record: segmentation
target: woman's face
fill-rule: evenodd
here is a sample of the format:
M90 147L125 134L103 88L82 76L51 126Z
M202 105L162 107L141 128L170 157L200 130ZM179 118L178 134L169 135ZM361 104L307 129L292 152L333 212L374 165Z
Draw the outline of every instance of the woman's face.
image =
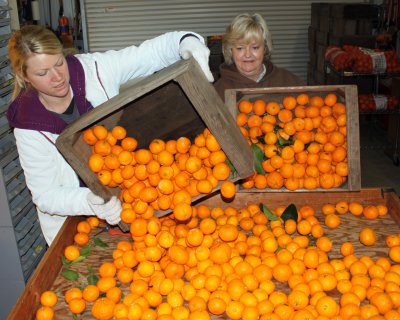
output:
M247 77L256 81L262 70L262 66L264 59L265 47L264 43L260 43L260 42L253 39L249 42L239 41L233 46L232 51L232 57L235 64L239 72L243 75Z
M26 75L23 79L37 90L40 96L48 97L63 98L68 94L70 77L67 63L64 56L61 54L50 55L46 54L34 54L26 60Z

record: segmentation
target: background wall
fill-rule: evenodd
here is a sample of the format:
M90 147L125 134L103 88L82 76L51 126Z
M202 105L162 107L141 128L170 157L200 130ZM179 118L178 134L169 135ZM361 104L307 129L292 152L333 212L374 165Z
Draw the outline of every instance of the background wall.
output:
M311 21L311 2L333 2L350 3L355 1L345 0L336 1L332 0L321 1L299 0L276 1L270 0L247 1L237 0L176 0L172 1L158 0L139 1L135 0L81 0L81 10L87 23L82 27L87 30L87 37L84 41L84 49L90 51L102 51L121 48L129 44L139 44L145 40L156 36L167 31L180 30L186 30L195 31L206 37L212 35L218 35L224 33L226 27L233 17L240 13L247 12L251 13L258 12L264 16L272 33L274 48L272 59L278 66L287 68L305 80L307 76L308 48L308 27ZM359 3L368 1L357 1Z

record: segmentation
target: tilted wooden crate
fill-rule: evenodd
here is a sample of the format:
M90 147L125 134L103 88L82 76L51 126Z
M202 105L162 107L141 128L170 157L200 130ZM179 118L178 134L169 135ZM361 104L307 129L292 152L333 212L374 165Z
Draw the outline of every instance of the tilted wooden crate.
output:
M105 199L109 199L113 195L119 195L120 188L110 188L101 184L98 180L96 174L90 171L87 163L92 148L85 144L81 136L84 130L95 125L101 124L110 130L117 125L121 125L127 129L127 135L136 138L139 144L137 148L146 148L153 139L158 138L166 140L175 139L184 136L192 139L207 127L216 138L236 170L233 181L250 176L253 172L253 158L250 148L231 115L211 84L206 79L198 64L194 59L180 61L150 76L135 80L129 83L122 88L119 94L81 117L65 129L57 139L56 146L81 178L92 191Z
M346 120L347 140L346 139L347 148L348 174L347 181L338 188L326 189L319 188L310 191L353 191L360 190L361 186L360 151L359 126L358 99L357 86L353 85L327 85L325 86L312 86L290 87L262 88L229 89L225 91L225 103L229 109L233 117L236 117L238 110L238 103L242 100L254 101L258 99L262 99L266 102L273 101L281 103L284 97L290 95L296 96L301 93L306 93L311 97L317 95L324 96L330 93L335 93L338 98L338 102L343 102L346 106ZM259 190L254 188L250 189L246 189L240 188L240 191L250 191L255 192L266 191L275 192L290 191L285 188L277 189L270 189L270 188ZM309 192L309 190L302 188L292 192Z

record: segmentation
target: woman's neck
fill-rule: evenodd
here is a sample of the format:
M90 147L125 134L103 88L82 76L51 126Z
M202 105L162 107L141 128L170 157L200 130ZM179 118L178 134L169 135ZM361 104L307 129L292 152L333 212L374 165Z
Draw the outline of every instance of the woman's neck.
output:
M67 95L64 97L58 97L46 96L39 94L39 99L45 108L50 111L61 114L64 113L70 104L72 97L71 90L69 90Z

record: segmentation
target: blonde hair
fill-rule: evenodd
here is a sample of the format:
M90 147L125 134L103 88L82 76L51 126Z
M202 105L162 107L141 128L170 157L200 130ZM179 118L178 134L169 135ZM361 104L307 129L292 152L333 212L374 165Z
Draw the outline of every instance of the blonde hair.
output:
M15 77L14 90L11 99L14 100L26 85L24 78L26 75L26 68L27 70L26 62L29 57L34 54L46 54L53 55L63 53L63 46L55 34L50 29L35 25L28 25L30 26L25 26L19 30L13 33L13 34L8 42L8 54Z
M246 12L235 17L227 28L222 40L223 52L225 62L229 65L233 64L232 55L232 49L237 43L237 42L242 40L246 42L249 42L254 39L259 42L263 43L265 47L265 55L268 59L273 49L271 35L265 21L261 15L257 13L251 15Z

